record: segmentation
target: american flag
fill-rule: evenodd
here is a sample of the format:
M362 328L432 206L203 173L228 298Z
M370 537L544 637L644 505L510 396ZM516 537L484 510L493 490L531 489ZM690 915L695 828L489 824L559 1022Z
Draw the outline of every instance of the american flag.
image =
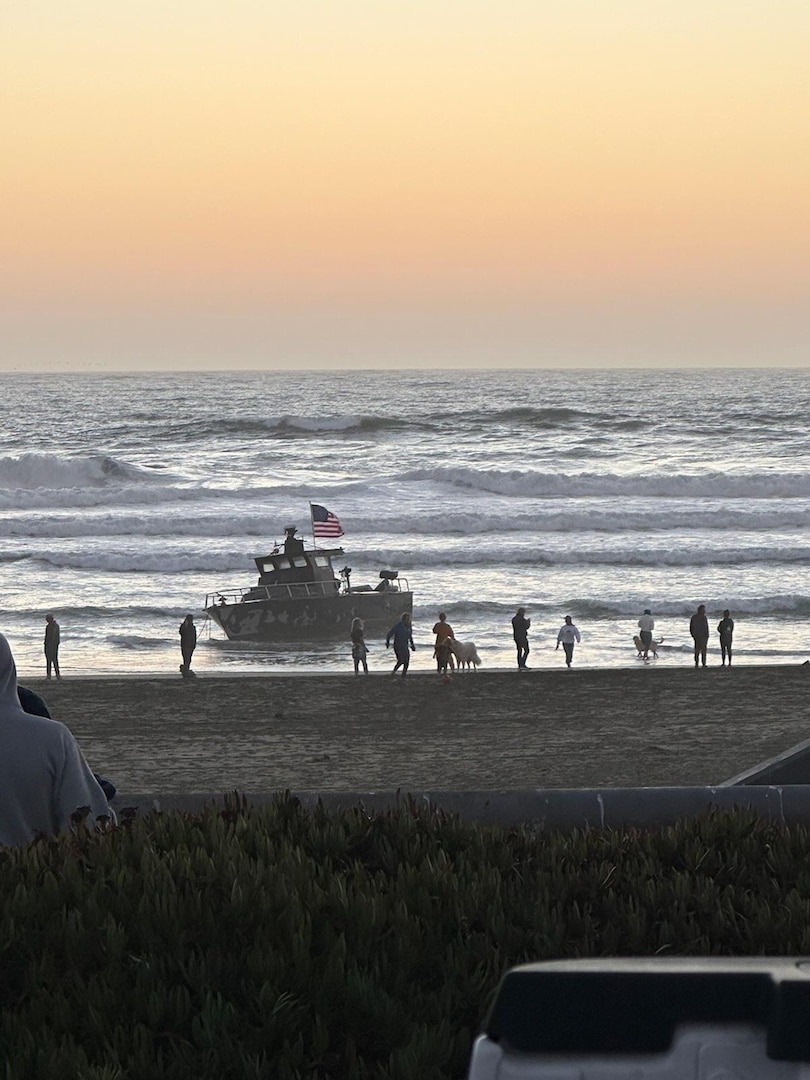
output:
M324 507L317 504L311 504L312 529L314 537L329 538L337 538L344 534L339 519Z

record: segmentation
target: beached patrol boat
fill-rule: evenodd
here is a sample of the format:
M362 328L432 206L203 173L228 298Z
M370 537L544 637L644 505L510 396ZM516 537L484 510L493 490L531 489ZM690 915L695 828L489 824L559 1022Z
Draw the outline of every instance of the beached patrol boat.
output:
M412 614L413 596L406 579L400 578L397 570L381 569L378 584L355 585L351 583L351 567L345 566L335 575L332 559L343 558L344 551L342 547L306 549L294 526L285 527L285 540L268 554L254 559L259 573L257 585L246 588L218 590L206 596L205 611L230 640L287 641L348 640L352 619L358 617L363 621L366 638L385 635L405 611Z

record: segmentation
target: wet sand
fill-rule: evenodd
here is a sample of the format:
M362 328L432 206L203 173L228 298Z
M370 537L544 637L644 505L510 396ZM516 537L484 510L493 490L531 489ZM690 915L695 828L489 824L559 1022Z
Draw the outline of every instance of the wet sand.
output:
M120 793L265 792L288 789L300 791L455 791L520 790L551 787L621 787L703 785L721 782L810 737L810 666L678 669L637 666L629 669L468 673L444 684L432 673L412 673L405 679L384 674L206 677L190 680L167 676L25 679L23 683L43 695L55 717L71 727L93 769L115 781Z

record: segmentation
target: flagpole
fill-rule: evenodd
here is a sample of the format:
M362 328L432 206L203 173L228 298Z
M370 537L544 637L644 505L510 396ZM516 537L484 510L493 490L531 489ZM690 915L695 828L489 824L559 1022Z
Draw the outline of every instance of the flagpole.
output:
M311 528L313 544L313 549L317 549L317 545L314 530L314 519L312 511L312 505L311 501L309 502L310 508L310 516Z

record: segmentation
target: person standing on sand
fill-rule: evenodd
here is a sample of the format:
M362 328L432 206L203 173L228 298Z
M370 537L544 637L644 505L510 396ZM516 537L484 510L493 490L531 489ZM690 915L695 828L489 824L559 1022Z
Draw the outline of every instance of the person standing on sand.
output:
M197 641L197 632L191 613L187 615L179 627L180 643L182 659L180 670L184 678L193 674L191 671L191 664L192 656L195 650Z
M434 655L437 661L437 668L440 673L447 671L448 663L451 670L455 668L453 655L448 643L448 639L454 639L454 633L452 628L446 621L446 616L445 612L440 612L432 631L436 635Z
M650 647L652 646L652 634L655 624L654 618L652 617L650 609L645 609L643 614L638 621L640 639L644 647L643 658L648 660Z
M691 617L689 630L694 642L694 665L697 669L700 661L705 668L707 661L707 649L709 637L709 627L704 604L700 604L697 609L696 613Z
M531 620L525 617L525 607L519 607L515 615L511 620L514 640L516 645L518 670L527 670L526 661L530 650L528 639L528 630L531 625Z
M563 625L558 633L557 643L555 651L558 650L562 642L566 659L566 666L570 669L572 662L575 642L581 642L581 636L577 627L573 624L571 616L567 614Z
M391 674L395 674L400 667L402 667L402 677L406 675L409 667L410 657L410 652L415 650L412 634L411 618L410 613L406 612L401 615L400 621L394 625L388 633L386 639L386 648L389 648L393 639L396 662Z
M361 664L366 675L368 671L367 657L368 649L364 641L364 632L362 620L358 617L352 620L350 635L350 639L352 643L352 656L355 675L359 675L359 668Z
M729 609L724 609L722 620L718 623L717 630L720 639L721 655L721 666L726 666L726 658L728 661L729 668L732 662L732 646L734 627L734 622L730 615Z
M49 680L52 676L52 668L57 679L61 679L58 656L60 641L60 628L52 614L47 614L44 641L44 652L46 660L46 673Z

